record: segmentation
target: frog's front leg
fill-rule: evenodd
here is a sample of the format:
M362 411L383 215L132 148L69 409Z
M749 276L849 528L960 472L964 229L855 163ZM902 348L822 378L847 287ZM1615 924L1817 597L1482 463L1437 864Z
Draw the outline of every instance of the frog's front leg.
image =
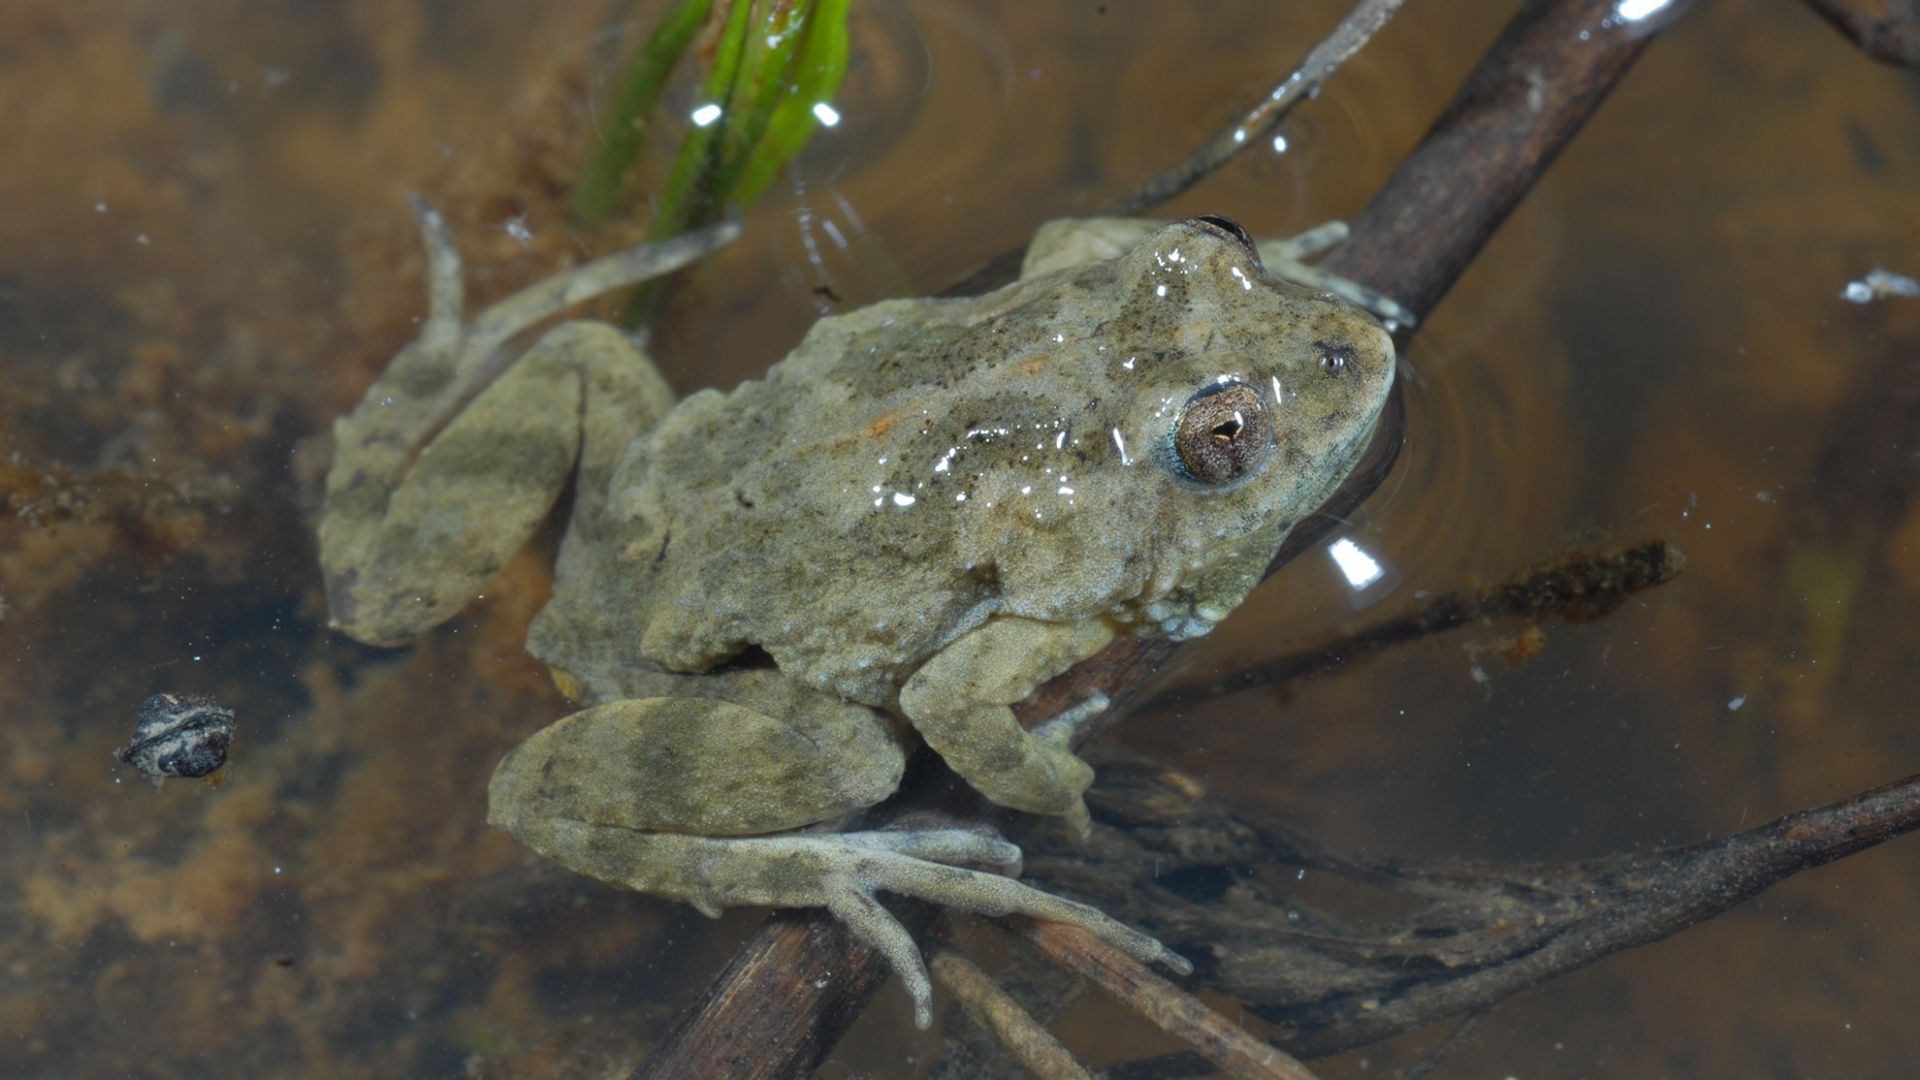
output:
M997 617L959 638L921 667L901 689L900 708L931 747L973 787L995 803L1028 812L1062 816L1083 837L1090 826L1083 796L1094 772L1065 745L1072 726L1087 710L1076 710L1034 733L1021 727L1009 706L1026 698L1036 686L1105 647L1114 631L1100 619L1058 624L1017 617Z
M711 915L734 905L824 906L890 962L913 997L918 1025L930 1021L930 982L913 938L875 898L876 891L893 892L991 916L1018 913L1080 926L1134 956L1187 971L1191 965L1155 940L1090 908L1001 876L1019 869L1019 848L975 831L947 828L834 834L793 831L832 819L884 797L897 782L905 759L889 721L872 711L820 694L814 702L769 713L727 701L661 698L616 701L575 714L533 735L504 759L490 782L490 821L549 858L612 884L690 902Z
M735 227L723 226L610 256L529 287L462 323L459 258L437 213L417 201L429 264L430 309L418 340L402 349L352 412L335 423L335 450L319 532L321 562L335 626L371 644L402 644L466 606L544 518L579 462L583 497L597 499L628 441L672 404L671 392L645 356L620 331L601 323L577 322L556 327L503 369L494 355L518 331L585 299L685 265L730 239Z

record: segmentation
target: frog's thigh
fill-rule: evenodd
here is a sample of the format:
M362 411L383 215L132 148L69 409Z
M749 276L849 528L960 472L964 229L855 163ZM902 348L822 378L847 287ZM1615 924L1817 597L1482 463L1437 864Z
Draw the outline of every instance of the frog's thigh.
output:
M921 667L901 689L900 707L926 741L970 784L995 803L1030 812L1061 815L1083 826L1086 817L1082 795L1092 778L1092 770L1065 747L1022 729L1008 706L1027 697L1036 686L1102 648L1113 636L1105 623L1055 624L1014 617L995 618L960 638Z
M870 709L822 697L779 718L739 704L706 698L648 698L611 702L572 715L530 736L501 762L490 785L491 818L518 834L518 823L556 819L574 820L631 831L742 837L811 825L882 800L897 786L905 755L888 721ZM625 880L631 868L580 867L590 873Z
M648 426L671 405L671 393L649 360L612 327L596 322L565 323L546 334L427 444L409 470L397 479L371 471L332 478L320 530L321 558L335 624L356 638L374 644L403 644L466 606L546 516L579 462L587 498L602 498L608 475L631 437Z

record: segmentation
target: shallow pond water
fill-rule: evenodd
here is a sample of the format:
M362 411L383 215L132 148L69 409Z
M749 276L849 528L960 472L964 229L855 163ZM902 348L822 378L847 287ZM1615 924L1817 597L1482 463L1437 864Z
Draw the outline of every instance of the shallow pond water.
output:
M601 1076L621 1074L728 955L757 912L709 921L680 906L609 890L541 863L484 824L486 776L505 749L567 708L517 641L544 595L546 542L515 560L484 602L410 650L363 649L327 632L310 534L329 425L407 338L424 305L409 191L444 208L467 259L475 303L632 238L572 230L559 204L593 134L608 67L656 5L472 3L102 5L25 0L0 9L0 484L10 512L0 531L0 1072L9 1075ZM1395 474L1341 533L1382 563L1385 581L1354 591L1321 549L1298 559L1181 663L1188 672L1311 643L1574 546L1668 538L1688 553L1686 574L1591 625L1548 624L1538 653L1513 666L1485 650L1518 629L1501 624L1430 639L1294 688L1132 716L1112 736L1198 778L1227 800L1360 852L1521 860L1565 860L1709 837L1919 771L1920 299L1846 303L1841 289L1876 266L1920 275L1920 76L1871 63L1796 3L1705 5L1661 37L1435 314L1404 360L1408 440ZM943 287L1052 217L1094 210L1179 157L1274 80L1345 5L1009 3L864 3L842 116L747 218L745 238L698 271L653 347L679 389L733 385L779 356L821 311L823 285L849 303ZM1896 1077L1920 1073L1906 989L1920 942L1920 844L1906 839L1806 874L1702 926L1507 1001L1438 1075ZM1357 212L1422 133L1508 14L1506 5L1415 4L1285 127L1285 153L1261 147L1166 210L1231 214L1257 234L1279 234ZM237 711L241 731L223 783L151 785L111 761L144 698L161 690L209 694ZM915 1075L938 1057L940 1032L914 1033L898 988L885 990L823 1075ZM1175 1046L1092 1003L1058 1028L1097 1067ZM1387 1075L1419 1058L1432 1032L1319 1062L1326 1077Z

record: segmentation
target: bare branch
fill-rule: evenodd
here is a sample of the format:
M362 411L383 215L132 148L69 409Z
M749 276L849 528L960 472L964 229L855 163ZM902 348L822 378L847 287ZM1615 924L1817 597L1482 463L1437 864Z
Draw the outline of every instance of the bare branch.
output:
M1155 926L1199 961L1205 981L1279 1027L1273 1039L1301 1058L1315 1058L1361 1046L1454 1016L1480 1012L1511 995L1615 953L1649 943L1717 915L1786 878L1920 828L1920 775L1715 841L1565 864L1500 864L1392 859L1337 851L1284 827L1250 821L1207 794L1201 784L1149 760L1109 746L1090 756L1102 771L1094 805L1097 827L1089 846L1066 847L1031 829L1016 834L1028 853L1029 869L1056 888L1098 902L1122 919ZM1281 876L1249 874L1252 867L1276 864L1331 874L1397 893L1404 914L1357 926L1269 883ZM1233 903L1182 895L1166 883L1193 879L1199 869L1234 880Z
M928 964L935 982L955 996L971 1019L990 1031L1031 1073L1044 1080L1092 1080L1092 1074L1057 1040L984 972L954 951L943 949Z
M1261 144L1279 125L1295 104L1317 92L1329 77L1391 19L1405 0L1360 0L1333 32L1310 51L1307 57L1276 86L1269 94L1187 159L1134 191L1116 203L1109 212L1115 216L1133 216L1166 202L1194 186L1250 146Z
M1486 1013L1482 1011L1471 1014L1457 1024L1445 1038L1435 1045L1414 1065L1401 1074L1399 1080L1422 1080L1432 1073L1463 1045Z
M1805 0L1810 7L1851 40L1870 58L1895 66L1920 67L1920 13L1916 13L1913 0Z
M1417 608L1319 646L1218 671L1203 680L1177 684L1150 700L1144 707L1223 696L1258 686L1285 686L1299 678L1354 664L1389 648L1465 626L1505 617L1521 617L1536 621L1554 616L1577 622L1602 618L1636 593L1673 580L1685 567L1685 557L1677 547L1659 539L1624 549L1565 552L1544 563L1518 571L1495 585L1465 588L1431 598Z
M1238 1025L1131 958L1077 928L1015 916L1005 922L1050 960L1100 987L1167 1032L1188 1043L1228 1075L1243 1080L1317 1080L1314 1074L1294 1058L1246 1032Z

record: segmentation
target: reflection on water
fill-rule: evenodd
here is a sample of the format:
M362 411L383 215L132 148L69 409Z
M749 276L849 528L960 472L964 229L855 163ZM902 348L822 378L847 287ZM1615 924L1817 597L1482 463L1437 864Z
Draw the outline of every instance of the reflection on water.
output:
M630 1063L752 924L602 888L535 860L484 825L484 779L505 748L566 709L518 641L545 594L550 539L517 559L466 616L407 652L363 650L325 630L309 533L330 422L417 327L422 269L403 196L420 190L446 211L470 266L472 308L634 234L577 235L559 209L594 125L602 72L650 7L612 24L599 4L528 18L522 5L132 5L105 19L83 6L31 1L0 9L0 129L14 166L0 171L0 477L10 514L0 529L0 709L10 733L0 798L0 1073L25 1074L601 1075ZM1920 274L1911 76L1864 61L1789 4L1698 13L1661 40L1430 322L1404 361L1409 436L1394 477L1336 536L1351 549L1300 559L1183 664L1287 649L1579 542L1670 538L1688 551L1688 574L1590 627L1548 626L1544 654L1510 670L1460 650L1512 627L1421 643L1275 700L1254 693L1130 721L1122 735L1244 805L1363 851L1558 859L1719 833L1915 771L1912 605L1920 598L1920 511L1909 445L1920 420L1920 303L1896 294L1859 306L1839 294L1874 268ZM692 287L653 345L681 388L737 383L781 353L821 311L946 284L1051 216L1093 209L1180 155L1260 90L1343 5L1214 4L1204 20L1146 5L952 5L870 4L840 118ZM1793 881L1707 927L1601 965L1497 1009L1451 1066L1462 1075L1909 1075L1917 1070L1898 986L1919 948L1920 855L1899 842ZM1281 233L1360 208L1489 40L1499 13L1415 6L1288 128L1284 154L1263 149L1168 210L1229 213L1256 232ZM110 757L156 692L209 695L237 717L226 783L149 783ZM937 1053L885 993L833 1066L891 1076ZM1091 1003L1059 1029L1097 1065L1169 1046ZM1325 1063L1327 1076L1377 1075L1419 1049L1389 1045ZM1354 599L1360 553L1384 573Z

